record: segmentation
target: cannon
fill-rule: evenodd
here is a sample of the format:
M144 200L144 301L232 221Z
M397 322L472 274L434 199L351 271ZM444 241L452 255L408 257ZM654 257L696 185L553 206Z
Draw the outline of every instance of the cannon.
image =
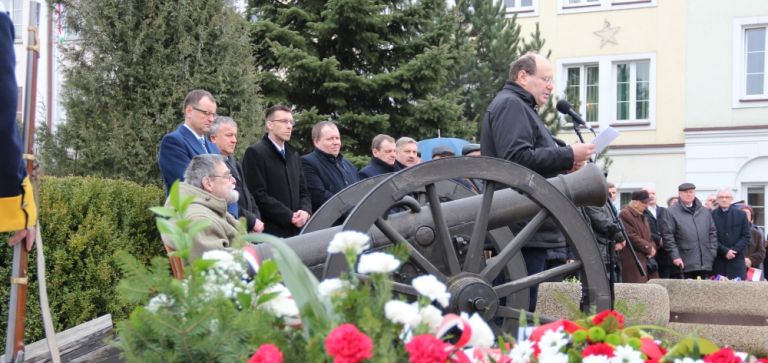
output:
M448 309L455 312L479 313L497 332L510 332L528 303L528 289L536 284L558 277L578 275L583 289L582 309L609 309L612 303L609 282L594 236L576 206L603 205L606 201L606 181L600 170L591 164L574 173L547 179L524 167L504 160L484 157L458 157L435 160L411 167L397 173L364 180L343 190L318 209L299 235L284 240L314 273L323 277L335 277L348 268L342 255L327 255L327 246L335 233L344 230L367 232L371 238L371 251L401 244L410 252L409 258L394 275L393 290L408 297L418 295L409 282L421 274L432 274L447 285L452 297ZM576 261L528 276L520 250L548 217L561 230ZM480 180L484 186L483 194L474 193L455 181L461 178ZM516 221L528 221L526 227L514 235L507 226ZM258 245L258 253L263 259L272 255L268 246ZM345 216L342 225L333 226L335 222ZM392 214L393 206L402 211Z

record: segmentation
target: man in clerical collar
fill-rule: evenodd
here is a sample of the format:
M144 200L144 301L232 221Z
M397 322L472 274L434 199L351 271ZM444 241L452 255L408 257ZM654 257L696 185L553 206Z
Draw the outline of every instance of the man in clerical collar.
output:
M330 121L321 121L314 125L312 132L312 138L315 149L309 154L302 156L302 165L307 184L311 197L313 210L316 210L336 193L359 180L357 170L349 161L344 159L340 151L342 146L340 134L337 125Z
M744 257L744 253L751 240L750 228L750 224L745 213L732 205L733 199L733 195L730 189L724 188L717 191L716 198L716 207L712 212L712 217L717 231L718 241L717 254L713 266L713 273L728 277L730 280L738 277L742 279L746 279L746 266Z

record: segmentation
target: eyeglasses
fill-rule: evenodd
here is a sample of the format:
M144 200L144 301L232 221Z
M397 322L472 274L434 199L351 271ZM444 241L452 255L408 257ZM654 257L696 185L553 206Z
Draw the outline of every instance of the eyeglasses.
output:
M214 178L216 177L228 179L233 180L235 179L234 176L230 173L226 174L220 175L210 175L210 177Z
M291 119L273 119L275 120L270 120L268 121L282 123L286 124L295 125L295 120Z
M207 117L214 117L219 116L214 112L212 112L198 108L193 106L192 109L199 112L203 114Z
M552 85L553 83L553 78L549 77L540 77L536 76L544 82L549 85Z

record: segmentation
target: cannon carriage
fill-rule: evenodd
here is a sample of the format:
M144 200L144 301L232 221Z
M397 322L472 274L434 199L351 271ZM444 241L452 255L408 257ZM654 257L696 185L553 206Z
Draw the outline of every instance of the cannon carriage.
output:
M559 277L577 275L582 283L582 309L610 309L612 303L609 283L593 234L576 206L603 205L606 201L606 181L599 169L593 165L588 165L577 172L547 179L522 166L499 159L482 157L457 157L431 161L391 174L363 180L341 191L318 209L299 235L285 240L307 266L319 277L334 277L347 270L346 262L342 255L327 255L327 245L336 232L347 230L369 233L372 251L398 244L409 250L410 257L393 276L393 290L406 297L418 295L409 282L418 275L431 274L447 285L451 298L448 311L478 313L498 332L510 332L528 303L528 289L536 284ZM528 276L520 249L549 217L560 230L576 260L567 264ZM471 178L484 184L484 192L478 195L455 181L462 178ZM515 236L508 225L519 221L528 221L527 225ZM263 259L271 255L268 245L259 245L258 252Z

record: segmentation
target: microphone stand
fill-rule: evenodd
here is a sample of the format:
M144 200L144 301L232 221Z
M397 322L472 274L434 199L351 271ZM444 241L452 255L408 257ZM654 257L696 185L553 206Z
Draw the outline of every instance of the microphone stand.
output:
M614 223L618 226L623 238L630 250L636 266L641 276L645 278L646 274L641 264L634 248L619 217L617 212L612 205L610 205L611 202L609 198L605 204L611 212ZM615 241L610 240L608 247L608 251L609 265L611 269L609 272L609 283L611 299L611 307L613 310L613 306L615 298L614 289L615 279L614 272L615 274L616 261L614 261ZM581 143L585 143L580 129L580 124L576 122L573 122L573 128ZM596 135L593 129L589 128L593 135ZM588 162L593 163L594 161L590 158Z

